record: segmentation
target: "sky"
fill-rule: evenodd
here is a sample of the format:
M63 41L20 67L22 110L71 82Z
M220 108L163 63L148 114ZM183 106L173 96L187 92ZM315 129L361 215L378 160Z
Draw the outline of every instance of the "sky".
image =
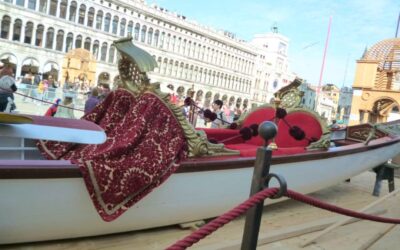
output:
M317 0L273 0L160 0L147 0L148 4L154 4L182 15L201 24L232 32L240 39L250 41L255 34L269 33L276 22L278 32L289 38L289 66L292 72L312 84L317 85L319 81L323 55L328 30L329 18L332 15L332 23L323 76L322 83L333 83L339 87L346 86L351 86L354 79L356 60L360 59L366 47L370 47L382 40L395 37L397 22L400 10L400 0L333 0L329 1Z

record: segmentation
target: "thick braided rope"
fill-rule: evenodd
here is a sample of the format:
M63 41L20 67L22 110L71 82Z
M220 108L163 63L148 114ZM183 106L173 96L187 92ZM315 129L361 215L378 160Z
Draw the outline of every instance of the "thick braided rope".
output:
M357 212L349 209L343 208L330 204L321 201L312 197L301 194L291 190L287 190L287 194L284 195L292 199L306 203L312 206L316 207L333 212L352 217L367 220L384 223L396 224L400 224L400 219L392 218L388 218Z
M279 189L277 188L267 188L254 195L244 202L210 222L183 239L178 241L166 249L171 250L178 250L185 249L191 246L212 233L229 222L245 212L250 208L261 201L278 193ZM284 195L290 198L310 205L316 207L333 212L344 215L357 218L378 222L396 224L400 224L400 219L388 218L362 213L347 209L323 202L312 197L290 190Z
M176 250L185 249L209 235L221 227L228 223L242 214L252 207L256 204L262 201L266 198L270 197L278 193L279 189L277 188L268 188L259 192L248 199L244 202L227 212L215 219L211 221L199 229L195 231L188 236L178 241L166 249L171 250Z
M0 87L0 90L10 93L16 94L24 97L29 98L33 100L34 100L44 103L49 104L51 105L55 103L43 100L26 95L18 92L13 92L11 91ZM60 104L57 106L62 107L78 111L84 112L84 110L71 107L65 106Z

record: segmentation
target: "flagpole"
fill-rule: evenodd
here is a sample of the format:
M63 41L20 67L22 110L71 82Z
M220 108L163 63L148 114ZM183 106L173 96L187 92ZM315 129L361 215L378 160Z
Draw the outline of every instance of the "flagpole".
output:
M332 20L332 16L331 15L329 19L328 30L325 45L323 57L322 64L320 72L319 82L318 84L316 100L316 107L318 110L319 102L319 96L321 89L322 82L324 70L326 55L329 42L331 25Z
M399 11L398 21L397 22L397 26L395 36L396 39L398 36L399 27L400 21L400 13Z

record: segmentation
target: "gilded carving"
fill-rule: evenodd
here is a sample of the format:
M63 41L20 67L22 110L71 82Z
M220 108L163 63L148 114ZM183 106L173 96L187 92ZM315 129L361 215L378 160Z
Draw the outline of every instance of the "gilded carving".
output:
M180 107L172 104L169 100L169 94L161 92L159 83L150 83L150 80L147 76L146 71L152 70L157 64L150 55L135 46L131 43L131 39L124 38L114 43L115 46L121 54L121 58L118 63L118 67L120 75L120 79L117 84L118 86L127 90L134 94L136 96L141 95L147 92L156 95L171 111L182 127L189 149L189 157L210 155L214 156L225 155L239 155L239 151L233 150L225 149L223 144L212 144L208 142L206 136L196 131L183 115ZM138 56L141 58L134 58L134 56Z

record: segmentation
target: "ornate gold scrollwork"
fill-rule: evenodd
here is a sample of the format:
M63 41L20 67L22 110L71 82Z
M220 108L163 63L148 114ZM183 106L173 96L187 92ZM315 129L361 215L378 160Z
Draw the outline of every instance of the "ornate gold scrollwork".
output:
M136 96L146 93L151 93L158 97L172 112L182 128L189 147L189 157L210 155L214 156L225 155L239 155L239 151L233 150L225 149L223 144L213 144L209 143L205 135L195 130L183 115L180 107L172 104L169 100L169 94L161 92L159 83L152 83L151 84L146 72L154 69L157 65L151 55L132 44L131 39L124 39L114 42L114 45L121 54L121 58L118 63L118 68L120 75L120 79L116 85L129 91Z
M304 94L304 93L297 88L302 84L302 80L298 78L296 78L293 82L277 91L275 94L275 98L280 100L279 107L286 108L296 108L300 106L301 105L301 101Z

